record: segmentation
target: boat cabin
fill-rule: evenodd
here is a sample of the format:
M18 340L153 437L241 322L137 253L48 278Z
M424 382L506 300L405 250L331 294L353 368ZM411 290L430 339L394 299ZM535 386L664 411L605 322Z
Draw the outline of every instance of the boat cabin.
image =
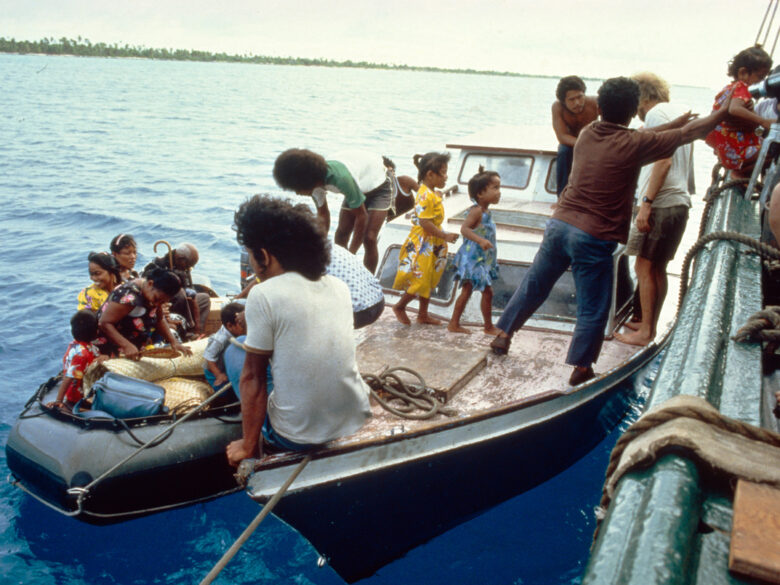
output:
M498 172L501 178L501 201L490 208L497 227L497 242L500 270L499 280L494 287L493 309L497 316L501 313L529 267L541 242L546 222L551 215L556 196L556 163L557 143L551 128L500 126L452 141L445 146L453 155L448 174L456 181L445 190L445 230L458 232L472 205L467 189L468 181L481 167ZM576 318L576 295L571 270L561 277L547 300L529 321L528 325L572 331ZM395 303L402 292L391 289L397 270L400 249L410 229L412 212L396 218L385 226L380 236L380 250L385 250L377 274L384 289L388 303ZM630 312L634 286L629 273L628 262L622 245L616 249L612 309L605 334L609 337ZM431 298L430 311L445 318L450 316L459 290L451 272L446 270ZM480 295L472 295L462 319L464 324L481 324ZM450 245L450 255L454 255L462 241L459 237L458 242Z

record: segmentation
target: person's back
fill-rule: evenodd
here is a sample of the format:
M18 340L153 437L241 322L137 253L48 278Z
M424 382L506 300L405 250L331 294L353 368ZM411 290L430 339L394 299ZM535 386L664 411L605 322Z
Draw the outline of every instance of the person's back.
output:
M347 285L328 274L313 282L296 272L287 272L256 285L249 294L246 311L248 333L246 341L247 346L272 350L271 370L275 389L268 397L268 414L274 429L288 439L297 443L319 444L356 431L370 415L368 392L356 367L352 322L352 307Z
M568 185L562 193L553 217L567 222L601 239L625 242L627 237L634 193L641 165L659 158L662 154L673 151L680 141L679 136L672 132L666 133L642 132L630 129L624 125L601 120L592 124L581 133L575 148L573 165Z
M671 164L663 182L654 198L654 207L670 207L676 205L685 205L690 207L690 193L694 192L693 177L692 152L693 144L684 144L677 148L671 158ZM646 115L644 127L649 129L669 123L691 109L686 106L669 102L659 102ZM644 193L650 180L653 165L645 165L641 169L637 186L637 193Z

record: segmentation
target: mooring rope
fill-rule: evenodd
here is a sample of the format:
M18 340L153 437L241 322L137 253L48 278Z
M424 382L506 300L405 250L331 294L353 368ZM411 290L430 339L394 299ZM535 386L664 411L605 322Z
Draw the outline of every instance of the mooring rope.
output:
M605 515L611 499L607 489L613 475L619 466L622 455L632 441L647 432L670 421L680 418L686 418L701 422L735 435L754 441L765 443L773 447L780 448L780 434L733 419L724 416L714 409L710 410L685 406L663 406L656 410L651 411L645 414L634 423L621 435L611 453L605 476L604 486L599 504L596 510L597 524L594 536L594 542L598 533L600 524Z
M273 509L293 482L304 469L311 459L309 455L304 457L285 482L243 532L223 556L200 583L200 585L208 585L213 582L217 576L243 545L264 519Z
M751 315L745 325L742 326L731 339L738 342L761 342L765 341L775 343L780 341L780 306L766 306L765 308Z
M439 413L450 416L457 414L455 410L446 407L430 393L424 380L420 374L412 369L404 367L395 367L393 368L386 368L377 375L365 374L363 378L369 386L372 396L385 410L402 418L418 420L429 419ZM419 385L413 385L405 382L394 372L406 372L418 379ZM389 396L386 400L382 393Z

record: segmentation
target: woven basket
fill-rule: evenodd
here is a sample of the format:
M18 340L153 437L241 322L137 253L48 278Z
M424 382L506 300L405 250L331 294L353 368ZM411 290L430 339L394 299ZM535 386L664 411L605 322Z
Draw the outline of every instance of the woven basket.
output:
M165 399L164 403L169 409L169 411L181 414L190 410L199 405L213 393L212 387L206 381L190 378L173 377L156 382L165 389Z
M182 355L174 359L142 358L136 361L123 358L116 358L105 361L100 364L94 363L85 371L83 381L83 390L86 397L92 386L105 372L110 371L120 374L153 382L176 376L202 376L204 360L203 354L209 339L205 338L184 344L192 349L192 356Z

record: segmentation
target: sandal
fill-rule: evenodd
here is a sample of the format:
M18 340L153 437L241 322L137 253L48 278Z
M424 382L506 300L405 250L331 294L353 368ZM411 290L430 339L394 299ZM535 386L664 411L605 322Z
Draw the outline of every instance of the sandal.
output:
M497 355L506 355L508 351L511 344L511 337L503 337L499 335L489 344L491 348L493 353Z

